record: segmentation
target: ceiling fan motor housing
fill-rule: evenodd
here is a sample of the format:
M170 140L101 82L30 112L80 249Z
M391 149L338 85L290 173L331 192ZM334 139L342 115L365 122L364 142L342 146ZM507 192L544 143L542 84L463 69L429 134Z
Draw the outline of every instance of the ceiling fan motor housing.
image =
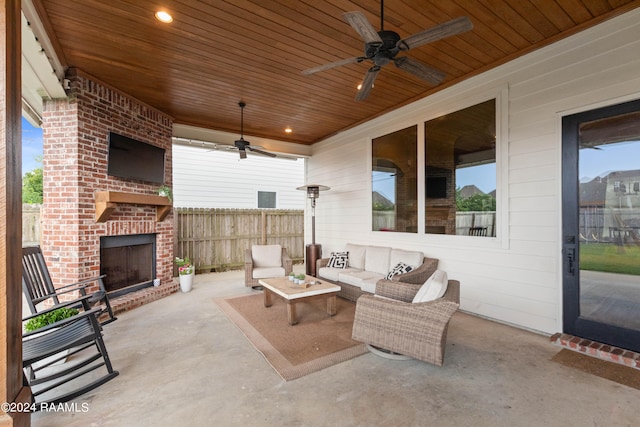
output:
M365 43L365 56L370 59L378 66L383 66L387 64L397 55L400 50L397 46L398 42L401 40L399 35L396 32L384 30L378 32L378 34L382 40L382 45L378 42Z

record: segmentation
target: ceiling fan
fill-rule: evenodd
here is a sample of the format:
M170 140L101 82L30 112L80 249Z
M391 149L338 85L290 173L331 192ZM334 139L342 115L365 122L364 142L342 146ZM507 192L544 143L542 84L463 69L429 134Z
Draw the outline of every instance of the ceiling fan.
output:
M247 159L247 150L259 154L265 155L271 157L276 157L276 154L275 154L262 150L262 147L252 146L251 147L250 143L243 138L243 112L246 105L242 100L238 105L240 106L241 110L241 135L240 139L235 141L234 145L239 151L240 159Z
M421 62L406 56L396 57L401 52L406 51L440 39L471 30L473 26L468 17L463 16L417 33L403 39L394 31L384 30L384 1L381 0L381 31L376 31L362 12L357 11L344 13L343 17L364 40L364 56L350 58L314 67L303 71L302 74L306 75L353 63L359 63L369 59L374 65L368 70L355 98L358 101L366 99L381 68L393 61L395 66L412 74L434 85L439 84L445 77L444 73Z

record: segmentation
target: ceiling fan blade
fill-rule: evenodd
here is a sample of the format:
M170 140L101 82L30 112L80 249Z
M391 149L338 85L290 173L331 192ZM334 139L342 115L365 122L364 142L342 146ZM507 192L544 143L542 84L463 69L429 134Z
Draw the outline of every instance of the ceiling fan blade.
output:
M395 66L412 74L434 85L440 84L446 75L442 72L423 63L414 59L407 57L401 57L394 60Z
M447 37L459 34L471 30L473 25L469 18L464 16L452 20L420 32L401 40L397 43L397 47L403 50L407 50Z
M358 11L352 12L347 12L343 14L345 21L351 25L354 29L363 39L366 43L370 43L377 42L382 44L382 40L375 29L368 20L363 13Z
M321 65L307 69L301 72L304 75L308 75L316 73L322 71L337 67L354 63L363 61L366 58L360 57L352 57L354 58L349 58L334 62Z
M247 154L245 149L243 148L239 150L240 159L245 159L247 158Z
M255 153L256 153L271 157L277 157L277 155L266 151L248 146L247 148L251 151Z
M355 98L356 101L360 101L367 98L373 86L373 84L380 70L380 66L375 66L370 68L365 77L364 81L363 81L360 89L357 94Z

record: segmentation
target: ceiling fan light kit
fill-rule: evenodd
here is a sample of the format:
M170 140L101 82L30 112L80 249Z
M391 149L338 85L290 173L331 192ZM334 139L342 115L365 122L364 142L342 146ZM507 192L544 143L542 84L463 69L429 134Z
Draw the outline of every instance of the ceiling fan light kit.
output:
M380 31L376 31L363 13L358 11L343 13L344 19L360 36L365 41L364 56L350 58L310 68L301 72L305 75L308 75L345 65L362 62L366 60L370 61L374 64L367 72L363 82L354 100L359 101L366 99L381 68L391 62L397 67L433 85L439 85L446 77L444 73L419 61L406 56L397 57L398 54L423 45L435 41L471 30L473 26L468 17L463 16L417 33L403 39L396 32L384 29L384 1L381 1L381 26Z

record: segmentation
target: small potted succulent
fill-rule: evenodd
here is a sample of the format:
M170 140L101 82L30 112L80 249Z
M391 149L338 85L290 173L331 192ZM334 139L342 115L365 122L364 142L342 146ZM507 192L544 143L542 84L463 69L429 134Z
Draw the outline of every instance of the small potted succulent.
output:
M167 197L171 203L172 201L172 192L171 188L165 185L159 187L157 191L158 195L160 196Z
M195 271L194 267L191 261L188 257L180 258L176 257L175 260L176 264L178 267L180 286L182 292L189 292L192 288Z

